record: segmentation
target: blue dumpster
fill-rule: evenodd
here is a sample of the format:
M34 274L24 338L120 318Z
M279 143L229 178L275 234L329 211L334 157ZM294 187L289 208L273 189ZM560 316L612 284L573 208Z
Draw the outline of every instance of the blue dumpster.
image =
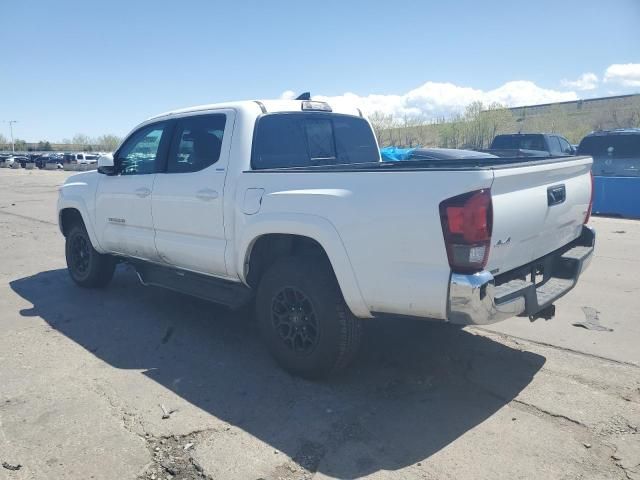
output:
M613 215L631 218L640 218L640 177L594 176L594 193L593 214Z

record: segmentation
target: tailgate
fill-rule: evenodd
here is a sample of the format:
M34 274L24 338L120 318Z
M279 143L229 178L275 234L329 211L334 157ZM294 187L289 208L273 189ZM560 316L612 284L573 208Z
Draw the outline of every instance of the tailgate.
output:
M569 243L580 235L589 204L591 193L590 169L592 161L591 157L571 157L534 164L526 164L494 169L494 180L491 188L493 207L493 231L487 269L494 274L502 273L535 260Z

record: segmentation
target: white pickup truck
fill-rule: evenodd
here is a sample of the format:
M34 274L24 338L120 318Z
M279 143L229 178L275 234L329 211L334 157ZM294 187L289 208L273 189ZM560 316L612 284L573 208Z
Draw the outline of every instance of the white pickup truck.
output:
M572 289L593 255L595 234L588 226L592 194L591 157L546 158L541 160L498 158L382 162L371 126L358 110L336 110L326 103L307 100L251 101L202 106L162 114L136 126L113 155L100 157L97 171L70 176L59 191L59 226L66 239L66 259L71 278L82 287L103 287L111 280L117 261L133 264L143 284L165 287L238 308L254 304L263 337L279 364L294 374L318 378L347 365L357 350L364 318L410 316L463 325L491 323L514 316L551 317L554 301Z

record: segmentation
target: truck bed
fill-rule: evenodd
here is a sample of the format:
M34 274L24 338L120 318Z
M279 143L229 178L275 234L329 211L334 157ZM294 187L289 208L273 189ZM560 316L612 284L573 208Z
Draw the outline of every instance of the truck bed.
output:
M245 226L284 214L295 217L326 221L337 234L348 255L363 298L370 311L447 319L447 290L451 269L448 263L438 205L447 199L467 192L491 190L493 230L486 270L496 275L527 264L571 242L580 235L590 199L590 157L560 157L541 159L511 158L424 160L250 170L241 175L237 190L237 203L241 205L249 199L248 190L264 192L259 207L245 209L250 212L237 227L236 235L242 238ZM561 187L566 193L561 202L554 204L549 200L549 192Z

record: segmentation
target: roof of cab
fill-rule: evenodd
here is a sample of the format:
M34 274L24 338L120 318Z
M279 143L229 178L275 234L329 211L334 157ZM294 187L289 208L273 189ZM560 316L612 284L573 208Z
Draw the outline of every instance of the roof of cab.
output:
M267 113L278 112L298 112L302 111L302 101L298 100L281 100L251 100L221 103L200 105L174 110L150 117L145 122L175 115L228 108L258 114L262 113L262 105ZM330 105L333 113L338 113L351 115L362 116L361 110L354 106L334 104L330 102L322 102Z

